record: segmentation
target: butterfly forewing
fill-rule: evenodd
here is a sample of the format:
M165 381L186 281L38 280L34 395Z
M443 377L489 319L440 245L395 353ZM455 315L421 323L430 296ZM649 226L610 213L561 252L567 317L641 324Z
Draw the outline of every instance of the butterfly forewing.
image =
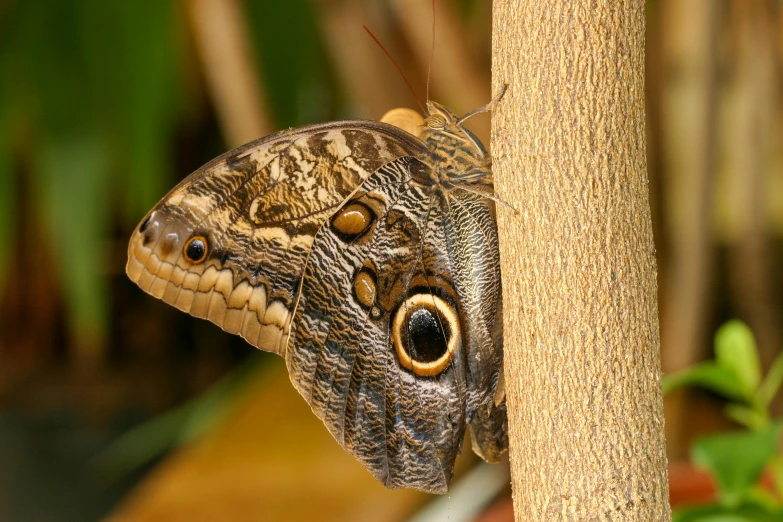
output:
M420 153L421 142L391 126L372 122L344 122L283 131L228 153L195 172L176 187L149 213L130 242L127 273L142 289L191 314L208 319L227 331L240 334L255 347L283 354L287 339L286 333L297 295L302 272L315 234L325 220L360 183L381 166L401 156ZM194 237L202 238L206 251L203 259L193 260L184 247Z

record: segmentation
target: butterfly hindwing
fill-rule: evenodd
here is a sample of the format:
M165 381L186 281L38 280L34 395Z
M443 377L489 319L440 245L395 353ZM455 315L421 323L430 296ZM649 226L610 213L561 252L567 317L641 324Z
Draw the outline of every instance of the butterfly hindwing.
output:
M405 156L385 166L368 178L317 233L308 261L291 330L292 341L286 356L292 381L338 441L388 487L412 487L432 492L445 492L463 439L465 427L480 404L488 402L481 386L494 390L498 370L476 368L470 358L493 360L500 356L493 341L494 315L480 313L481 302L499 298L499 287L483 280L484 263L493 261L458 243L462 235L483 232L466 221L466 212L473 212L480 221L490 208L484 199L465 193L457 206L454 198L411 181L410 168L423 166L416 160ZM417 352L406 366L400 343ZM453 351L438 364L439 349L445 353ZM446 346L456 338L456 346Z

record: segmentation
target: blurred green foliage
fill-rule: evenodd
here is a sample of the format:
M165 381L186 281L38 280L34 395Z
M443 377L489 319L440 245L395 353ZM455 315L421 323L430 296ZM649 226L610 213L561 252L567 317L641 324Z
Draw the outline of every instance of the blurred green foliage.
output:
M48 258L61 288L72 338L98 346L105 341L110 318L107 266L125 253L108 252L106 239L118 228L128 231L183 174L174 165L175 138L199 101L200 78L186 26L187 18L183 3L148 0L125 2L36 0L11 2L0 8L0 238L0 290L8 269L17 231L28 230L30 221L44 240L38 251ZM334 117L337 96L312 5L306 0L283 2L247 2L245 12L275 126L291 126ZM222 151L199 151L204 162ZM20 205L20 197L30 204Z
M664 393L685 385L703 387L731 400L724 411L730 418L748 429L702 437L694 442L690 452L694 462L709 472L718 488L718 505L681 508L674 513L674 522L741 522L783 520L783 452L779 446L783 420L771 418L770 406L783 381L783 354L778 356L767 375L762 377L758 352L754 337L749 327L740 321L733 320L722 326L715 335L715 359L664 377L663 384ZM766 470L772 479L772 487L762 487L758 483Z
M783 353L776 359L766 377L762 379L758 352L753 334L747 325L740 321L734 320L727 323L718 330L715 337L715 360L707 361L677 373L664 376L662 385L664 394L680 386L697 386L710 390L731 400L724 411L734 421L752 430L765 430L771 422L769 410L771 402L783 382Z
M10 110L2 79L2 73L0 73L0 237L5 246L0 246L0 292L2 290L11 250L9 247L15 240L13 221L16 213L16 185L13 173L11 147L11 131ZM0 68L4 67L0 61Z
M186 403L136 426L113 441L94 459L94 464L106 479L112 482L127 478L132 472L142 470L144 466L172 450L189 443L213 429L223 421L232 408L243 396L244 387L268 376L263 362L272 356L263 352L256 352L245 358L243 362L202 393Z
M260 66L260 70L267 97L267 103L274 121L279 128L290 127L332 119L335 115L334 109L339 103L338 94L333 87L335 80L316 15L309 0L288 0L284 2L246 2L246 11L249 24L252 30L250 35Z
M16 219L41 223L47 243L40 247L49 251L67 302L68 315L74 330L100 341L107 326L106 261L102 245L114 218L137 219L170 183L170 141L182 104L182 26L174 3L143 0L136 2L105 2L98 0L81 0L70 2L11 2L2 13L0 56L1 99L0 118L0 171L3 199L0 229L11 235ZM15 189L15 165L28 177L32 216L17 216L19 191ZM5 270L11 241L5 240L0 270ZM110 212L118 206L125 211L119 217Z

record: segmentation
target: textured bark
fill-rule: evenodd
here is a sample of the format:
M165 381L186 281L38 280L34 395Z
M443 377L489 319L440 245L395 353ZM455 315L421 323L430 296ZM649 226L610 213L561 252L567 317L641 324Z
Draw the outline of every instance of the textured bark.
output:
M512 483L517 520L581 520L656 521L670 519L662 405L655 262L646 173L644 118L644 1L638 0L579 2L547 0L495 0L493 17L493 83L496 91L504 81L510 88L493 117L492 148L497 190L521 215L500 210L499 220L505 301L506 367Z

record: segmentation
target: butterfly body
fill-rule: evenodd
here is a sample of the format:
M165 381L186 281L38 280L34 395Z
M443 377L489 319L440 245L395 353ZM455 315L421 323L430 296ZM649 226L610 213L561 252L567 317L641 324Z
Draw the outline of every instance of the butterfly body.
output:
M206 165L175 187L145 218L129 244L128 275L146 291L198 317L206 318L258 347L284 356L292 382L337 440L387 486L445 493L468 424L471 428L474 451L494 462L507 445L501 377L502 359L501 292L490 157L449 110L430 101L428 118L418 138L382 122L349 121L304 127L275 134L234 150Z

